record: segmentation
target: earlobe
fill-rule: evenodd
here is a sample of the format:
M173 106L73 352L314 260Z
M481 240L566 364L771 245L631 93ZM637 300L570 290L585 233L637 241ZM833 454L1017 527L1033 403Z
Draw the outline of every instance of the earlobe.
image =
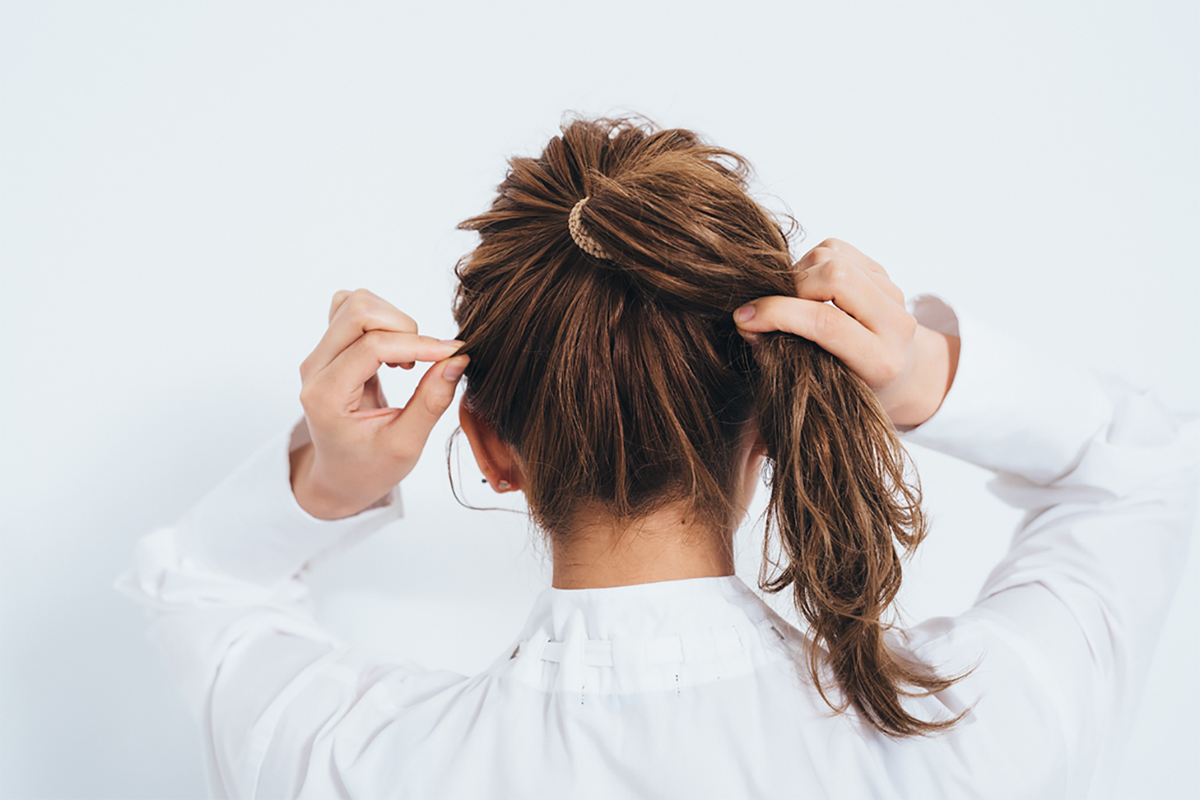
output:
M760 434L756 436L754 444L752 445L751 456L753 458L762 458L766 457L768 450L767 444Z
M523 473L519 459L510 446L500 438L487 421L470 409L464 397L459 406L459 415L460 425L470 444L477 463L486 480L496 492L502 493L521 489L523 485Z

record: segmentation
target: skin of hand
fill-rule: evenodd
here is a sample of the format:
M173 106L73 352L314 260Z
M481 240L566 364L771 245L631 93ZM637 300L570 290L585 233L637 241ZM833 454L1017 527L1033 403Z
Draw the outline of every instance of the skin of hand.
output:
M938 409L952 384L957 369L960 339L922 327L906 309L903 293L889 278L882 266L849 244L835 239L826 239L797 261L797 296L765 296L735 310L734 319L742 333L752 339L758 334L780 330L809 339L840 359L873 390L894 426L915 426L927 421Z
M382 498L413 469L434 425L453 401L456 386L470 358L453 354L463 343L419 335L417 323L385 300L364 289L337 292L332 299L327 332L300 368L302 383L300 398L312 441L291 453L291 485L298 504L313 517L330 520L354 515ZM384 365L412 368L416 362L434 362L424 375L404 408L388 407L376 373Z

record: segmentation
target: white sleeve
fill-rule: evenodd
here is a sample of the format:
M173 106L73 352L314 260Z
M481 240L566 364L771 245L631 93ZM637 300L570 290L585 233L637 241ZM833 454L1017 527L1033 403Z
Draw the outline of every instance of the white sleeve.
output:
M402 515L398 487L367 510L348 518L329 522L312 517L299 506L291 492L289 451L307 438L303 419L294 430L277 436L196 505L174 526L157 530L137 543L133 565L117 580L117 588L146 606L151 618L151 638L158 641L181 684L187 701L201 723L209 785L215 797L293 796L312 775L320 737L329 732L354 704L382 680L419 672L415 666L374 660L370 654L348 648L315 621L303 575L314 562L363 538Z
M1026 511L1008 552L988 577L973 608L954 620L932 620L912 631L912 643L926 656L950 658L942 645L953 640L983 642L982 658L1021 665L1008 673L989 673L993 686L983 690L992 706L1035 696L1049 705L1061 731L981 730L969 735L1024 737L1029 748L1042 736L1062 747L1067 763L1062 765L1067 794L1103 795L1112 783L1160 630L1181 575L1192 533L1200 471L1200 417L1169 412L1148 395L1112 378L1104 378L1041 352L1029 352L972 316L952 313L939 299L926 295L912 302L917 319L961 337L961 357L955 380L941 407L930 420L900 437L993 470L988 489L1008 505Z

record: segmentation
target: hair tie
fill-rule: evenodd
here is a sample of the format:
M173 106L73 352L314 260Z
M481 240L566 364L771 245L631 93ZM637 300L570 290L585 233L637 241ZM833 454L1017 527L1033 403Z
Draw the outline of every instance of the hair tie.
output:
M588 235L581 219L581 214L583 207L589 198L585 197L576 203L569 215L568 227L572 238L579 248L596 258L604 260L614 260L602 246Z

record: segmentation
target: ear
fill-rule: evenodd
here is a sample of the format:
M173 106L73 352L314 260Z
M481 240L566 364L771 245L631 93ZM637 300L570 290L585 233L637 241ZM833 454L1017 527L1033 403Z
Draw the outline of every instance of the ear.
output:
M754 439L750 451L750 459L756 459L765 458L767 454L768 448L766 443L756 425L754 427Z
M478 465L485 478L496 492L508 492L522 489L524 477L519 458L510 446L504 442L486 421L469 408L464 397L459 406L459 418L461 427L470 444Z

